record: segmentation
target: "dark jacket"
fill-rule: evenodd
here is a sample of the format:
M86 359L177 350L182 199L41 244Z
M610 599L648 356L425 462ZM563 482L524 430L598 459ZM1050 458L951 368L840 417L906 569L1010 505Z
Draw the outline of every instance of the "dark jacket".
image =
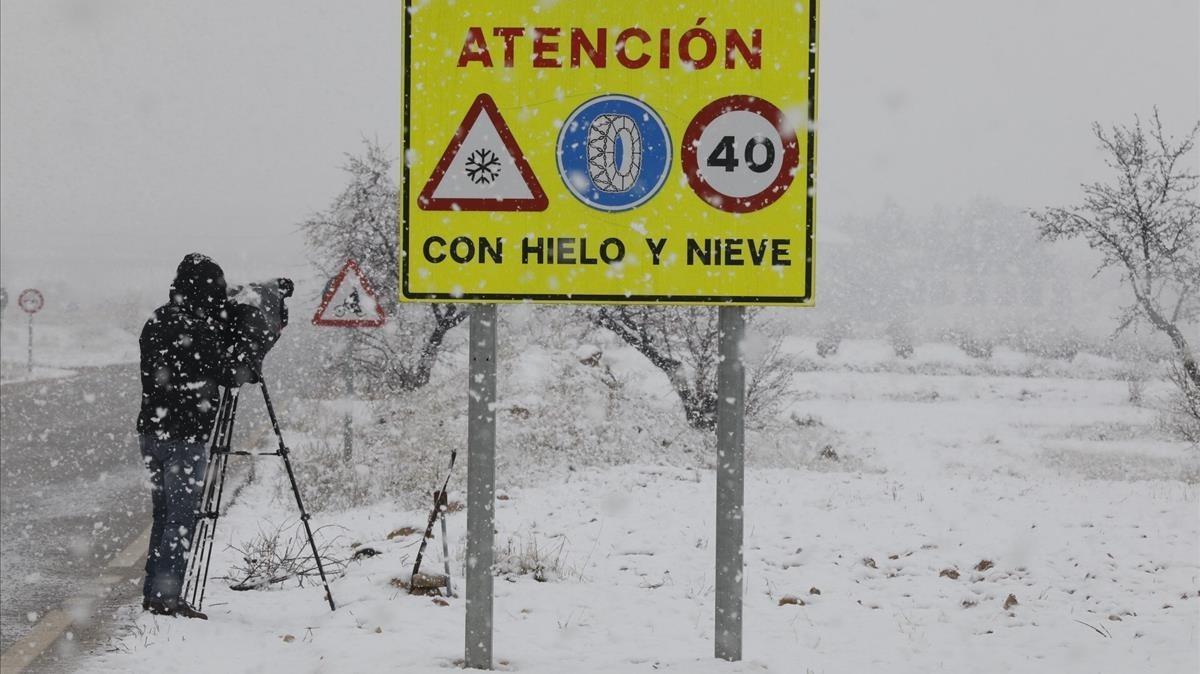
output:
M202 442L207 440L216 416L219 392L218 386L227 384L226 349L222 321L227 301L224 276L219 266L206 256L191 254L181 263L171 289L170 301L157 309L142 330L140 338L142 397L137 429L140 434L152 434L161 439Z

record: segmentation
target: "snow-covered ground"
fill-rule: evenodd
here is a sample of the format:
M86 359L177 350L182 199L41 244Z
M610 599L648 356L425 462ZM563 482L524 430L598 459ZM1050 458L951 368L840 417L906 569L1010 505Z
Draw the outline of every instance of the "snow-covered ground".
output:
M1156 434L1154 409L1130 404L1127 382L1095 373L1116 368L1078 356L1075 365L1024 377L948 369L925 375L919 367L853 363L798 375L788 402L766 428L748 432L744 663L716 662L712 655L714 479L704 444L693 446L694 466L679 461L676 447L621 465L510 465L527 450L510 444L526 435L500 431L495 650L497 668L525 672L928 672L1196 672L1200 661L1200 453ZM219 578L210 586L208 623L133 615L111 652L90 660L84 671L384 671L439 672L462 664L463 600L410 596L391 581L407 577L419 534L393 532L423 526L425 512L400 506L398 495L373 505L315 514L341 557L370 546L383 554L354 560L332 587L340 609L331 614L314 586L235 593ZM213 576L224 576L238 557L230 547L296 518L273 461L266 460L221 525ZM537 422L538 404L561 405L546 389L558 374L553 354L535 367L517 367L501 392L506 408L526 411L500 415L501 428ZM455 584L462 583L465 513L448 517ZM634 382L646 409L678 414L655 383ZM515 570L536 557L546 569L544 582ZM617 372L637 364L628 354L609 352ZM427 563L440 569L440 545L434 545ZM598 413L595 424L621 423ZM836 457L819 456L827 440ZM1162 392L1150 384L1147 399Z
M133 362L138 361L138 343L137 336L119 328L94 322L72 323L65 317L35 320L34 333L34 370L31 376L28 370L28 324L24 315L16 317L11 311L0 326L0 378L3 382L71 376L74 369Z

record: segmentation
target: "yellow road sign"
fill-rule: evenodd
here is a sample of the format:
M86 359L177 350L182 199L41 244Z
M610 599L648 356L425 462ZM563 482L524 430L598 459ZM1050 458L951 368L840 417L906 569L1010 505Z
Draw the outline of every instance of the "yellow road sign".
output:
M698 1L651 2L562 0L538 3L509 0L406 0L405 31L401 289L405 299L432 301L659 302L812 305L817 11L816 0Z

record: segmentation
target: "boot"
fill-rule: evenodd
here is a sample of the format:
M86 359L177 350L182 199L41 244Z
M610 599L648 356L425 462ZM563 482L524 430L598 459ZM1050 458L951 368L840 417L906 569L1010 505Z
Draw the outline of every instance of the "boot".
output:
M155 615L171 615L173 611L160 600L144 599L142 605L143 610Z
M184 600L180 599L172 611L172 615L203 620L207 620L208 616L204 613L195 609L188 604Z

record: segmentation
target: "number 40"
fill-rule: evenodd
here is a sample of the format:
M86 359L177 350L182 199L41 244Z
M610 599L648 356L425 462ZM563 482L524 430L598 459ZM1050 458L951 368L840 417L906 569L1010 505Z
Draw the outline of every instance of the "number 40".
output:
M771 139L759 136L754 136L747 141L743 154L746 165L752 171L756 173L763 173L769 170L773 166L776 156L776 149ZM707 166L723 168L727 172L733 172L739 165L739 161L735 154L735 136L724 136L707 158ZM758 146L764 147L765 155L761 162L756 161L755 151Z

